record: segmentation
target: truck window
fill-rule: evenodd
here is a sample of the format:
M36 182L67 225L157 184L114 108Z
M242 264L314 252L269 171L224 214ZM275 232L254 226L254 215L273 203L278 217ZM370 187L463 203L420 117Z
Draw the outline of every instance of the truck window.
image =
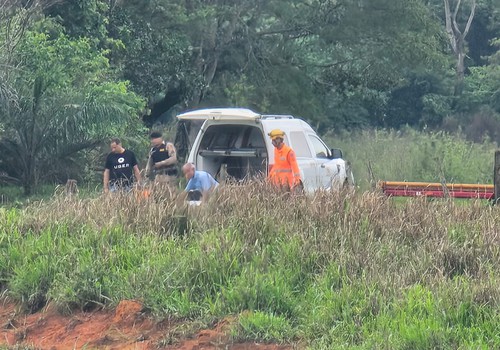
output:
M246 132L246 136L243 140L242 145L243 148L260 148L264 149L265 148L265 144L261 130L255 127L250 127Z
M265 145L261 130L256 127L236 124L237 125L213 125L209 126L204 135L200 144L200 150L204 150L211 149L211 150L224 149L253 148L259 148L264 149Z
M327 159L329 154L329 150L319 138L313 135L308 135L314 149L315 157L318 158L323 158Z
M308 144L305 136L303 132L297 131L294 131L290 132L290 137L291 145L297 157L311 158L312 157L310 148Z

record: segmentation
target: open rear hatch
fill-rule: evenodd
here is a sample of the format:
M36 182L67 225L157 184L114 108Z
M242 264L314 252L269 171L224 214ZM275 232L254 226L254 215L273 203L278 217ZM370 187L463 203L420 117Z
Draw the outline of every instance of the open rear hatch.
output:
M179 124L178 133L179 139L184 143L178 145L180 156L187 157L200 130L203 126L203 136L199 141L193 161L198 169L209 172L220 181L228 179L240 180L265 175L267 170L268 156L261 124L257 121L262 116L248 109L232 108L214 109L197 110L178 115ZM202 125L208 120L212 121L208 124Z
M260 118L260 114L248 109L240 108L218 108L214 109L200 109L176 115L179 122L176 132L175 143L179 159L186 160L193 144L203 124L207 119L218 120L255 120Z
M262 130L260 125L244 123L232 123L225 121L220 123L211 123L207 125L200 142L199 146L196 150L195 162L198 168L209 172L219 180L222 181L229 179L240 180L248 179L265 175L268 161L268 156Z

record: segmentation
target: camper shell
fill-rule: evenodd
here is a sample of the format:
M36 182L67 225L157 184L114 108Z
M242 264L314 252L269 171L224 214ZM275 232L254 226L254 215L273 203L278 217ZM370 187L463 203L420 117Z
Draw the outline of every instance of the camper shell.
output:
M320 189L340 188L347 185L354 185L353 177L349 166L342 157L342 151L328 148L308 123L301 119L288 115L269 115L257 113L249 109L239 108L218 108L216 109L199 109L180 114L176 117L181 121L179 127L189 145L187 161L195 164L196 168L211 173L217 180L222 181L229 179L242 180L258 177L265 177L274 163L274 147L268 134L272 129L282 129L285 133L285 143L295 151L304 187L308 191Z

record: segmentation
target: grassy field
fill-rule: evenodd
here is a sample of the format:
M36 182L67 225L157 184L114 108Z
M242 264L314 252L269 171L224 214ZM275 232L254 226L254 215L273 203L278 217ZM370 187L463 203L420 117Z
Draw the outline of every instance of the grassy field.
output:
M327 133L323 137L329 146L342 149L344 153L344 158L351 163L357 186L360 190L368 190L374 187L379 180L394 181L413 181L459 183L472 183L493 184L493 173L494 153L497 148L496 144L486 139L483 143L475 143L468 141L460 134L448 134L441 132L419 132L412 129L405 130L376 130L353 132ZM56 191L63 191L55 185L42 185L37 188L35 194L28 198L23 196L22 188L15 186L0 186L0 205L21 207L26 201L32 201L49 198ZM87 177L94 179L92 183L78 183L80 193L90 197L102 190L101 174L97 173ZM168 139L173 139L175 134L174 129L168 128L163 131Z
M344 151L344 156L352 165L357 184L362 189L370 189L378 180L397 181L413 181L459 183L476 183L493 184L494 153L497 147L495 143L485 139L483 143L475 143L468 141L460 134L451 135L441 132L434 132L424 133L409 129L397 131L378 130L348 133L330 134L325 135L325 141L333 147L340 148Z
M231 315L238 319L232 330L233 339L293 343L314 349L443 349L500 348L500 209L479 201L460 206L451 201L427 201L419 198L398 204L375 192L339 193L319 193L311 197L290 197L258 184L229 185L213 195L205 206L188 208L169 194L146 200L132 196L70 199L59 197L23 208L0 209L0 287L11 300L22 302L27 311L34 312L51 300L63 313L100 306L115 306L121 299L140 299L154 315L209 322Z
M500 208L490 206L486 201L460 201L413 199L402 201L386 198L375 191L367 191L379 180L492 183L494 143L473 144L454 134L382 131L325 136L329 144L343 149L346 158L351 161L358 186L356 193L321 193L308 197L291 197L273 191L262 184L230 185L222 188L201 208L186 207L174 194L167 193L145 200L133 196L103 197L92 186L82 187L78 197L67 200L55 186L43 186L34 198L23 198L19 189L11 187L0 188L3 206L0 210L0 295L21 303L27 312L35 312L51 301L64 313L101 306L114 307L122 299L139 299L157 318L170 317L205 325L229 316L237 319L231 330L234 340L254 340L293 344L313 349L485 349L500 348Z

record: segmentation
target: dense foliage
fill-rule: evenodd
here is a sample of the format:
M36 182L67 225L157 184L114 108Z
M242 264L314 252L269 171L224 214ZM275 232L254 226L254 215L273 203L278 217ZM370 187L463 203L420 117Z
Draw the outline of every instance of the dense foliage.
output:
M471 140L480 141L486 136L498 141L500 137L499 48L500 0L400 0L314 0L270 1L254 0L224 1L174 0L142 1L90 0L60 1L55 0L13 1L2 0L0 5L0 160L2 181L22 183L28 193L39 181L67 176L60 169L65 168L69 158L82 157L80 150L95 147L96 143L109 135L134 136L140 131L140 118L146 126L169 122L177 111L204 106L243 106L269 113L289 113L308 119L322 132L374 127L397 128L404 126L461 131ZM46 163L48 153L59 170L48 171L41 164ZM57 130L50 125L72 125Z
M368 190L378 179L484 183L491 182L492 154L500 139L500 0L128 0L0 0L0 184L22 185L28 195L41 183L98 175L107 139L117 135L129 142L145 142L146 128L170 123L176 111L204 106L242 106L268 113L289 113L309 120L332 146L340 147L352 164L359 188ZM63 312L117 304L122 299L139 299L157 316L208 322L234 314L233 338L291 343L312 348L468 349L473 348L499 348L500 283L499 209L482 202L414 199L394 202L375 192L341 193L319 192L312 195L287 197L256 183L221 186L205 206L193 208L180 203L177 193L115 197L83 194L85 186L79 186L81 198L57 196L44 202L15 204L19 187L1 187L0 202L7 201L13 208L0 208L0 293L32 312L51 302Z

